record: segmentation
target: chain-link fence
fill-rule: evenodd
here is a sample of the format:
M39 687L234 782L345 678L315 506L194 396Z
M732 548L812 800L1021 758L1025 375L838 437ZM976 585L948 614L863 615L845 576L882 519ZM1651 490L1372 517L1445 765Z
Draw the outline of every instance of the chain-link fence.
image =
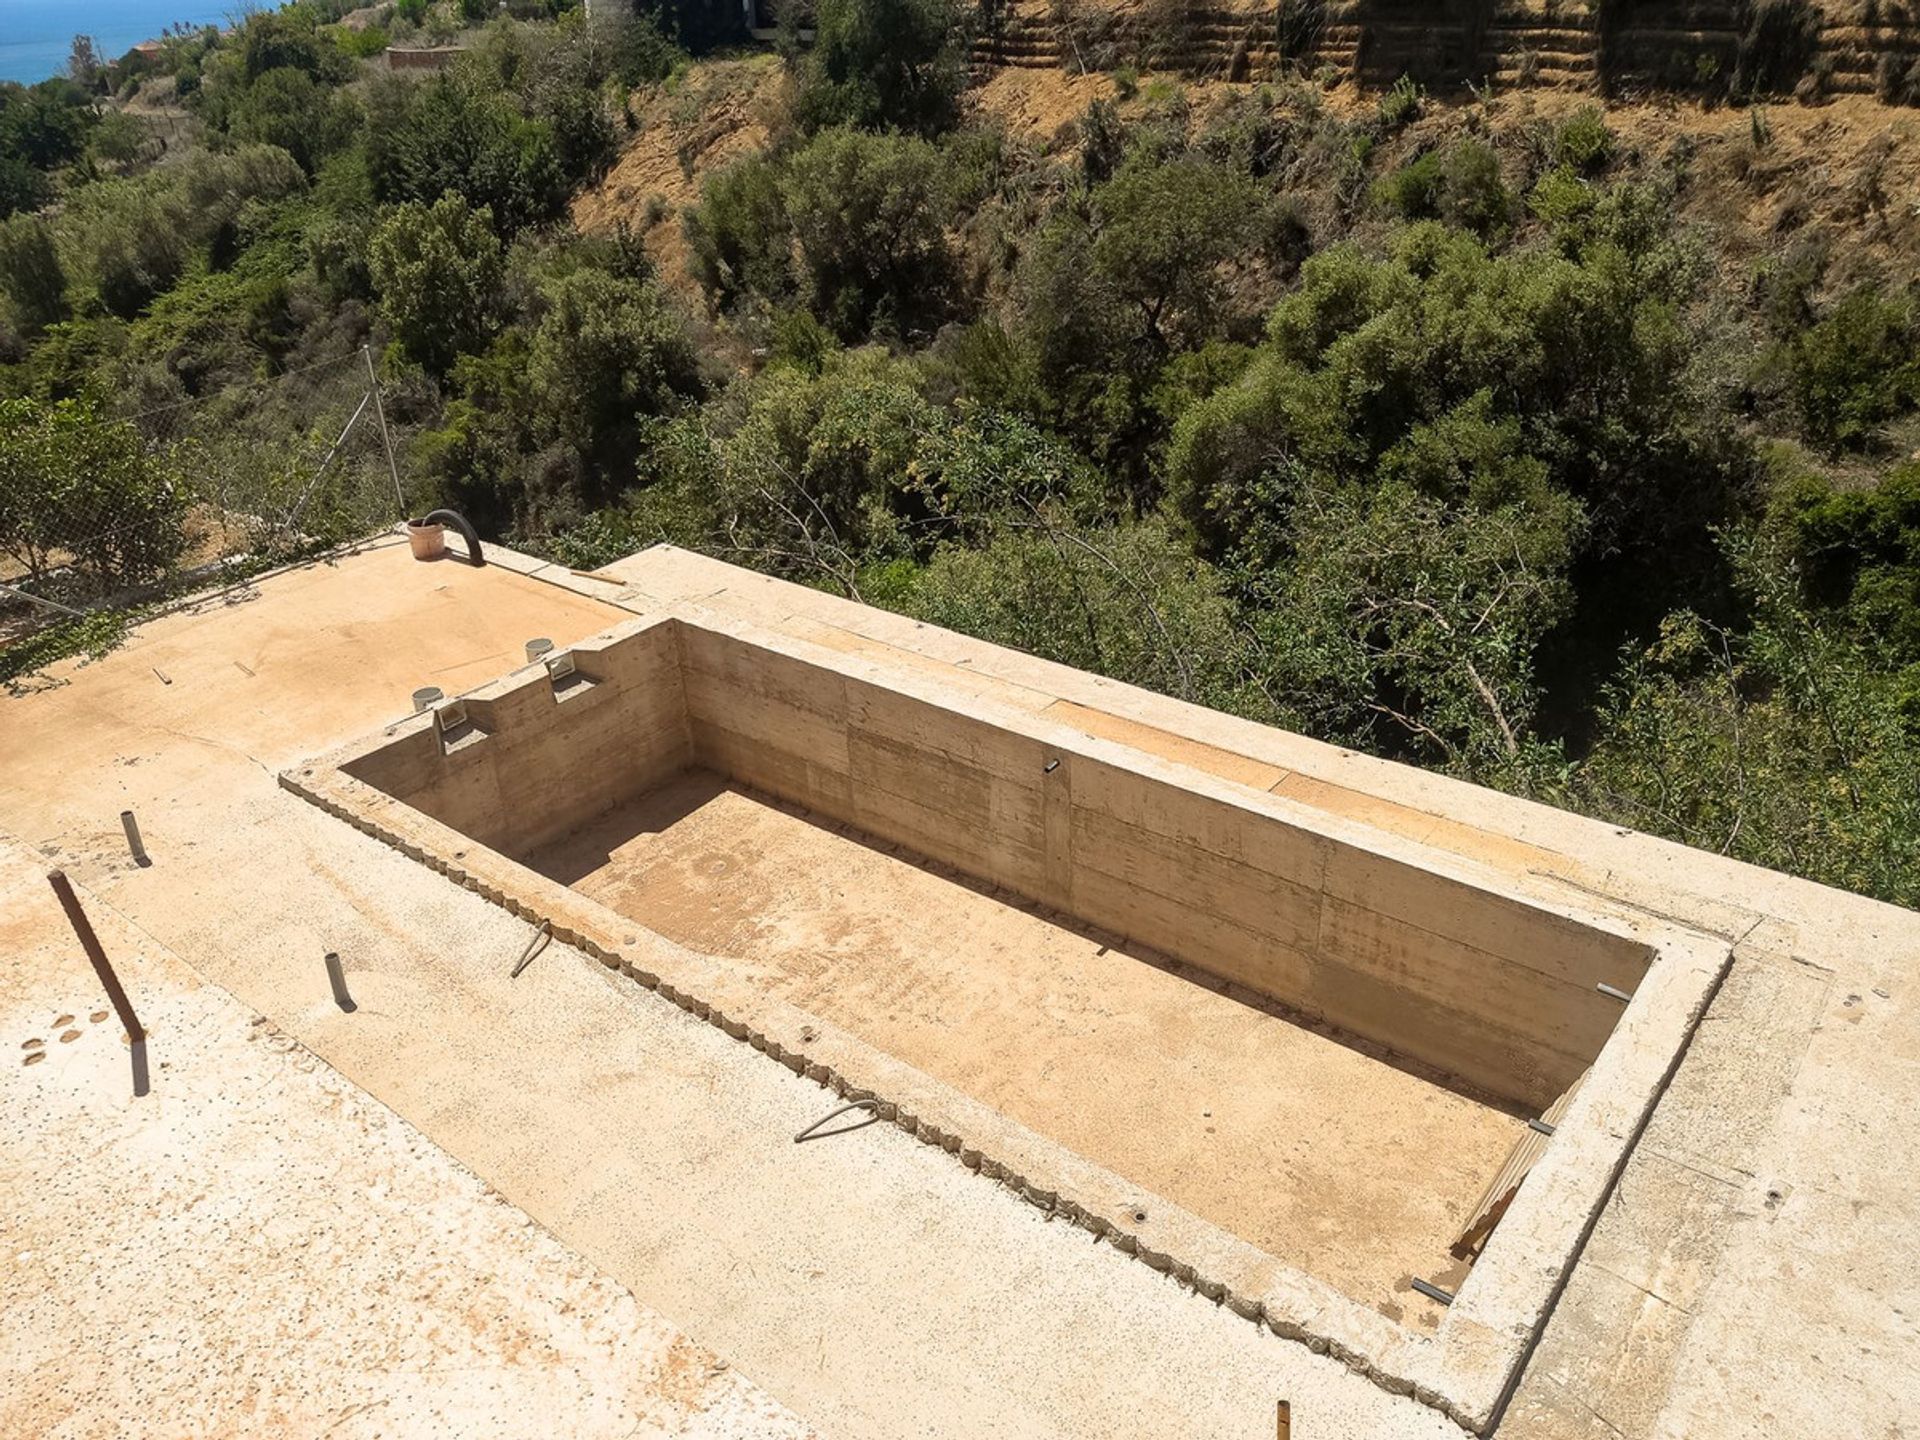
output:
M234 580L392 524L406 509L383 402L368 352L361 350L259 382L225 386L210 396L142 406L131 396L107 407L16 402L0 410L0 678L57 649L55 631L97 634L127 615L168 598Z

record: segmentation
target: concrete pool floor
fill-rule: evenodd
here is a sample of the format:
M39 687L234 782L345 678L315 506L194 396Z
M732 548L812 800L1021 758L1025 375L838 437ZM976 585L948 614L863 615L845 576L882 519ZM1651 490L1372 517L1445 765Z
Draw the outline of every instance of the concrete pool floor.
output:
M696 768L525 857L528 865L683 945L728 958L777 996L850 1031L1141 1186L1143 1207L1162 1195L1390 1316L1431 1329L1438 1309L1410 1289L1410 1275L1452 1287L1465 1272L1446 1251L1525 1124L1233 995L1006 901L838 825L825 824Z

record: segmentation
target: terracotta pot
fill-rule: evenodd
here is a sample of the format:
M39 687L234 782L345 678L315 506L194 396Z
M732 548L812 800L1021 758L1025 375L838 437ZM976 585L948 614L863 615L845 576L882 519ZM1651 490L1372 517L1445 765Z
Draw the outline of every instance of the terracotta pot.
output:
M413 557L422 560L434 559L445 553L444 525L411 519L406 524Z

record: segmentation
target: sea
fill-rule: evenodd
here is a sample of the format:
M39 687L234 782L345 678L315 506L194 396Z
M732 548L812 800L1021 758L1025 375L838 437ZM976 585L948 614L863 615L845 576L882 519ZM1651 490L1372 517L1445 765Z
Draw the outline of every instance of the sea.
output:
M98 55L114 60L145 39L153 38L174 23L227 25L249 6L242 0L95 0L0 0L0 79L30 84L65 71L74 35L84 33L94 38Z

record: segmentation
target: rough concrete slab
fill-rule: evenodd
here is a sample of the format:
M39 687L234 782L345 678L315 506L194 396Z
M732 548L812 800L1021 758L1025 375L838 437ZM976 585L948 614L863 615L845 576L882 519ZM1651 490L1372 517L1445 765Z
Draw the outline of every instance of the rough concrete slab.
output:
M844 655L691 609L622 624L574 649L582 682L563 692L539 671L521 669L466 696L462 728L440 734L424 716L396 723L282 774L286 788L521 917L536 921L737 1038L822 1082L875 1095L883 1117L1199 1291L1479 1429L1489 1424L1620 1164L1729 958L1725 943L1648 920L1524 902L1499 875L1357 826L1218 784L1207 775L1044 725L924 673ZM1408 1033L1469 1062L1503 1056L1537 1089L1544 1076L1524 1054L1559 1065L1527 1032L1527 992L1551 998L1547 1020L1566 1018L1563 1002L1606 1017L1587 1076L1432 1336L1395 1323L1161 1196L1143 1206L1138 1185L836 1025L771 994L735 961L686 948L492 849L567 834L603 805L639 794L685 765L688 746L704 759L921 854L946 857L975 878L1080 905L1103 863L1135 877L1137 892L1094 886L1120 930L1145 925L1178 951L1188 925L1214 935L1206 966L1266 970L1268 961L1363 1024L1398 1017ZM1215 902L1254 926L1276 923L1255 896L1302 921L1314 915L1321 884L1329 907L1405 922L1316 928L1325 964L1286 962L1286 941L1236 943L1213 922ZM1151 862L1124 834L1080 829L1082 801L1091 815L1123 814L1132 834L1161 834ZM1625 1011L1592 982L1605 978L1636 986ZM1413 989L1384 988L1352 964L1410 980ZM1472 1020L1488 1002L1501 1009L1506 1027ZM1493 1047L1477 1052L1458 1029L1468 1024ZM1442 995L1458 1020L1435 1021Z
M1266 1435L1276 1397L1293 1397L1296 1435L1444 1434L1439 1416L1241 1322L968 1175L886 1127L764 1158L756 1147L812 1118L819 1093L666 1006L650 1006L556 946L528 974L548 974L535 999L500 980L526 929L274 790L269 771L391 718L424 671L476 684L511 666L529 620L564 644L607 623L603 593L644 614L655 600L692 598L817 635L825 628L1030 713L1062 701L1199 747L1179 756L1237 785L1285 771L1269 790L1500 867L1512 884L1554 900L1580 896L1766 945L1738 956L1586 1249L1553 1313L1498 1434L1891 1436L1920 1425L1920 1341L1914 1334L1916 1016L1913 985L1920 921L1908 913L1156 697L674 552L648 552L603 581L543 580L450 567L437 609L404 564L347 564L262 585L254 616L160 621L101 666L63 669L64 688L0 704L0 827L52 847L205 973L215 973L522 1202L560 1235L832 1433ZM315 957L332 936L358 952L384 1002L358 1018L329 1014ZM124 869L115 816L129 801L153 812L163 840L153 872ZM167 653L195 668L197 687L162 686L141 655ZM372 603L384 644L360 647L332 634ZM246 686L249 645L281 666L270 688Z
M0 825L45 847L135 921L414 1124L584 1257L734 1364L819 1430L837 1436L1236 1436L1271 1432L1276 1400L1293 1401L1297 1435L1457 1435L1444 1417L1179 1286L886 1125L801 1148L790 1137L833 1103L827 1093L564 946L550 946L516 983L506 973L529 939L527 926L276 787L272 771L391 719L417 674L497 674L515 663L522 629L568 644L619 616L503 570L422 567L384 550L266 585L250 604L161 622L100 664L62 670L63 685L0 707ZM239 652L284 658L277 704L241 703L251 678L226 661ZM344 1016L331 1004L318 958L330 948L345 955L359 1010ZM155 864L141 871L123 859L116 814L139 808ZM152 679L149 657L162 652L202 683L185 693ZM333 628L371 606L382 612L380 645ZM481 655L485 627L512 639Z
M296 1041L210 983L91 894L82 898L152 1040L151 1094L135 1098L127 1043L43 875L15 848L0 845L0 1195L0 1434L117 1437L138 1433L524 1436L530 1418L569 1436L795 1440L812 1433L715 1354L694 1344Z

